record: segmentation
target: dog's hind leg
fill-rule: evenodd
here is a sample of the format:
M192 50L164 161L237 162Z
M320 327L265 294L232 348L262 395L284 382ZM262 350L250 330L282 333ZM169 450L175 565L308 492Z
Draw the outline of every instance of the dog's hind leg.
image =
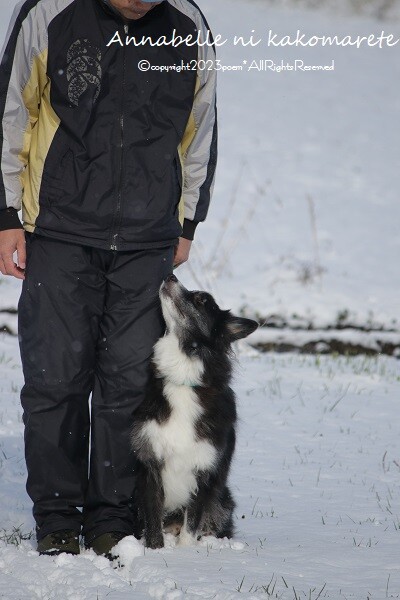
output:
M210 535L219 538L223 538L225 537L232 538L234 534L233 512L235 507L235 503L228 487L224 486L215 497L209 499L204 512L201 535L204 536Z
M218 500L219 504L219 515L220 519L217 523L216 533L216 537L223 538L225 537L232 538L235 532L234 529L233 517L233 513L235 508L235 502L233 498L229 488L225 486Z

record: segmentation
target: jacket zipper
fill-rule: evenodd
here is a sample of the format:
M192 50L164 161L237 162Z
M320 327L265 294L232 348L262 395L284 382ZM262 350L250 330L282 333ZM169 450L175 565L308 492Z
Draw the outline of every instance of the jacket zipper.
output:
M121 100L119 120L120 128L120 154L119 175L119 179L117 193L117 201L116 210L114 214L113 226L112 229L113 233L111 237L111 250L118 250L118 229L121 210L122 192L123 168L123 159L124 137L124 102L125 80L125 44L122 49L123 55L123 74L122 81ZM127 35L129 30L127 24L124 24L124 31Z

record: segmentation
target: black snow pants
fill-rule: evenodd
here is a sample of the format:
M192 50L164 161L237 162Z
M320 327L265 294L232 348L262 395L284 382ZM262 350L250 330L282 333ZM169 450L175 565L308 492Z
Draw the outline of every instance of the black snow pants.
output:
M135 509L133 502L135 483L135 457L130 446L130 433L135 409L142 401L148 376L149 361L154 343L163 334L165 326L157 293L162 281L172 270L174 247L129 251L103 250L27 233L27 268L18 307L19 340L24 379L21 397L25 430L25 454L28 472L27 491L32 500L38 540L57 530L70 529L83 533L88 544L101 533L116 531L131 534L135 532Z

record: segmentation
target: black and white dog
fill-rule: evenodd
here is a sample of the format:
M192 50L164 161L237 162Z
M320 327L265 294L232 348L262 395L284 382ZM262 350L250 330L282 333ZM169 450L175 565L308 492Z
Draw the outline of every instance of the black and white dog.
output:
M132 445L138 459L137 486L137 504L139 508L139 530L144 533L146 547L155 548L164 547L163 531L179 534L179 543L187 545L207 534L219 537L232 537L234 501L227 482L235 441L236 406L234 393L229 386L231 375L231 343L250 334L259 326L255 321L234 316L230 312L219 308L210 294L197 291L187 291L171 273L159 288L163 314L166 324L166 334L155 344L150 380L145 399L135 413L135 423L132 434Z

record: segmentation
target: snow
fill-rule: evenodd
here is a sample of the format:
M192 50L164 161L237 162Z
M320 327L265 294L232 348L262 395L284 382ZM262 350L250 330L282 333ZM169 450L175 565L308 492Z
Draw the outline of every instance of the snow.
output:
M359 14L373 16L379 19L388 21L396 19L400 19L400 4L394 0L260 0L265 3L268 2L271 6L307 8L323 10L325 12L343 15Z
M232 72L220 73L218 101L221 133L219 165L214 197L207 222L199 226L191 264L182 270L190 284L210 288L229 308L245 308L250 316L255 314L264 319L273 314L281 315L288 323L301 319L319 328L335 324L343 312L354 325L363 325L368 321L387 328L398 327L399 292L397 259L400 243L398 190L400 181L399 101L397 87L400 71L398 48L269 48L263 43L252 49L229 45L221 46L217 52L222 63L239 64L244 60L266 58L276 62L302 59L310 64L328 64L335 58L335 72ZM255 28L255 35L272 30L281 35L295 35L298 28L307 35L365 35L385 31L399 37L400 26L393 22L381 24L365 18L345 19L319 13L279 10L258 2L204 3L214 30L231 38L238 33L248 34ZM223 7L229 6L229 21Z
M7 600L180 599L283 598L377 600L400 597L400 572L398 561L400 526L399 484L400 448L397 423L400 375L400 361L387 357L346 357L261 354L240 343L235 384L240 419L237 450L231 480L237 503L236 517L237 533L232 541L206 538L192 548L175 547L175 540L168 535L164 550L150 551L131 536L119 543L120 564L113 564L87 550L79 556L39 557L35 549L30 499L26 495L22 420L19 394L23 381L17 337L0 334L0 596ZM390 329L384 339L399 344L399 217L399 66L398 48L268 48L263 44L251 49L226 44L217 51L222 64L242 64L242 60L267 59L291 61L297 58L312 64L328 64L335 58L335 72L227 72L219 74L220 155L214 196L207 221L198 228L190 262L176 272L186 286L211 290L220 304L264 319L276 318L288 327L321 328L319 339L330 339L326 328L347 322L364 327ZM400 23L376 21L366 17L339 17L323 11L297 10L262 1L204 0L200 3L214 32L229 38L272 30L281 35L294 35L299 28L308 35L380 35L382 28L400 38ZM0 275L0 310L16 308L21 283ZM376 348L377 334L348 330L339 334L346 340ZM4 37L14 2L0 0L0 37ZM315 334L284 329L279 335L302 344ZM16 314L0 312L0 323L16 333ZM249 341L265 340L272 333L258 330Z
M21 600L70 598L74 600L146 598L176 599L185 597L224 600L239 598L267 598L266 589L276 588L271 598L294 599L293 587L298 597L315 599L324 585L320 598L365 600L369 599L400 598L400 571L397 558L400 529L399 473L400 469L400 447L396 420L400 383L400 362L390 358L344 358L259 354L242 344L239 348L235 380L239 414L238 441L231 482L237 505L235 515L237 532L233 540L207 537L193 547L175 547L175 538L169 534L163 550L146 550L141 542L130 536L119 542L120 564L112 564L87 549L80 556L38 557L33 537L15 546L0 541L0 588L4 598ZM0 385L0 507L3 529L9 536L16 527L27 536L34 526L25 489L21 412L18 397L22 379L16 338L3 334L0 338L2 379Z
M198 227L190 264L178 269L185 285L211 290L223 305L257 316L263 321L271 315L278 315L290 325L299 321L318 327L334 326L343 314L352 325L364 326L367 321L378 327L399 330L399 270L397 258L400 248L400 205L398 201L400 182L400 105L397 82L400 76L399 45L389 48L363 47L269 48L265 42L270 29L280 35L295 35L298 29L307 35L380 35L382 31L400 38L400 23L394 20L383 22L364 17L339 17L325 12L283 9L264 1L204 0L202 6L215 35L219 33L230 42L218 48L218 57L223 65L242 65L243 60L270 59L276 62L301 59L310 64L329 64L335 59L335 72L220 72L218 95L220 131L219 159L214 195L207 221ZM0 311L15 307L20 281L0 277ZM250 36L252 30L265 41L254 48L232 45L234 35ZM0 0L1 27L4 34L11 7L8 0ZM11 319L0 312L0 326Z

